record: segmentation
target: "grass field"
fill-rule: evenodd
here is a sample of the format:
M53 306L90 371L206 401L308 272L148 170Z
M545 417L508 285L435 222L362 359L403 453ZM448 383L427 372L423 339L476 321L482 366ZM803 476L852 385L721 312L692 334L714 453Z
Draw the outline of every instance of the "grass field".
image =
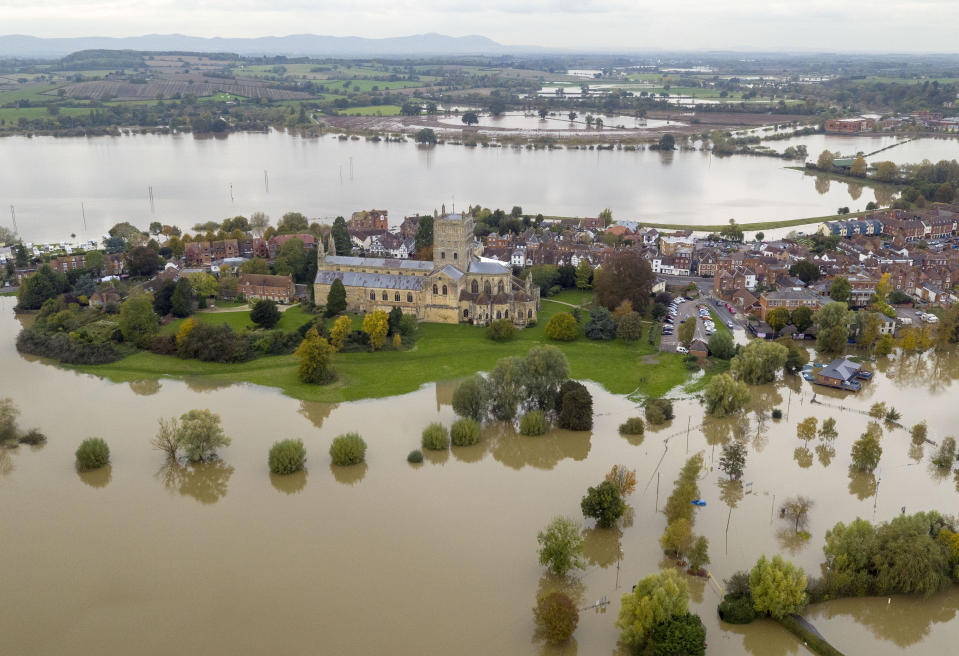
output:
M48 111L46 107L42 107L0 108L0 119L8 122L12 122L16 121L20 118L32 119L43 118L55 118ZM61 107L59 114L65 116L87 115L90 111L90 107Z
M304 400L335 402L382 397L411 392L428 382L461 378L477 372L490 370L499 358L525 354L532 346L553 343L567 355L573 378L596 381L612 393L659 397L689 378L680 355L661 353L644 338L634 344L592 341L583 338L567 343L555 343L545 338L544 327L554 313L570 310L561 302L578 303L588 300L588 292L570 291L542 303L538 325L518 332L512 341L499 343L486 339L484 328L462 324L421 324L415 345L409 350L337 354L333 360L338 380L327 387L302 384L297 377L297 360L292 356L270 356L239 364L208 363L141 352L114 363L79 368L84 371L122 382L171 376L177 377L196 376L213 383L245 382L281 388L287 395ZM247 313L198 314L203 321L231 314ZM246 325L239 317L227 317L231 325Z
M194 318L205 323L216 325L221 324L228 324L236 333L255 328L250 318L250 311L243 311L217 312L199 312L193 315ZM312 320L314 315L304 313L300 306L294 306L283 312L280 321L275 328L289 332L296 330L302 325ZM177 319L162 327L161 334L172 335L176 333L184 319Z
M367 106L347 108L339 111L339 114L351 116L395 116L400 114L401 107L397 105L377 105L373 106Z

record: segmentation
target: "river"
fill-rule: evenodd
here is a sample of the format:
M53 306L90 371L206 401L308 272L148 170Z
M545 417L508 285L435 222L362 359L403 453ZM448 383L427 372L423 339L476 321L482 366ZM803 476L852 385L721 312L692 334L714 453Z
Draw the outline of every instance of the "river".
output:
M702 450L708 467L699 484L707 506L697 512L695 531L710 539L711 571L719 580L753 564L761 554L781 553L817 575L825 531L838 521L861 517L880 520L930 507L953 512L959 495L952 477L939 477L929 466L930 453L915 454L905 429L886 432L877 480L848 475L850 445L865 428L865 416L810 403L810 386L796 380L756 389L750 413L742 418L714 422L700 431L704 410L695 400L679 401L671 424L627 440L615 428L638 411L634 403L590 383L597 421L589 434L554 431L540 438L523 438L504 426L485 426L481 444L427 457L425 464L411 467L405 460L427 422L452 422L452 383L431 384L404 396L332 405L296 401L272 389L249 385L219 386L188 379L117 383L21 357L12 346L19 324L12 314L13 298L0 298L0 397L11 396L22 411L21 426L39 428L50 437L47 445L0 452L0 526L5 554L0 570L5 602L0 618L0 653L16 655L129 654L261 654L281 648L287 654L532 654L619 654L615 624L621 594L640 578L667 566L658 544L666 519L659 512L686 457ZM588 566L572 591L584 608L605 595L612 602L605 612L583 611L572 645L557 653L534 644L532 611L537 591L554 585L536 562L536 532L558 513L580 519L579 498L616 462L637 468L638 489L628 500L632 510L619 529L597 530L584 523ZM949 653L955 643L959 597L956 590L930 599L848 600L813 606L808 615L837 647L847 654ZM890 361L861 394L841 402L862 409L881 397L901 409L906 426L925 417L935 441L954 429L956 415L949 407L959 363L955 355ZM160 417L179 415L192 407L218 412L232 441L216 464L170 470L148 443ZM715 610L720 594L701 579L690 579L692 607L706 622L710 656L806 654L793 635L767 620L743 627L720 626ZM721 443L734 434L746 435L750 448L744 480L753 484L751 494L737 494L714 468ZM270 444L286 437L303 438L309 451L306 474L271 478L265 461ZM838 418L835 453L800 452L794 424L807 415ZM367 466L332 470L326 451L333 436L358 430L369 443ZM777 502L800 492L814 498L808 543L797 542L774 511ZM108 470L79 475L74 469L74 450L83 437L101 435L111 446L112 464ZM773 406L787 413L779 423L767 417Z
M188 228L197 223L265 210L275 221L285 212L294 210L327 220L359 209L387 208L395 225L407 214L472 203L507 209L517 204L527 211L566 216L594 216L605 206L618 218L698 225L723 224L732 218L742 222L834 215L840 206L861 209L876 196L874 190L837 182L816 185L815 178L784 168L790 162L767 157L714 157L703 151L648 151L532 150L441 145L429 148L413 144L340 140L333 136L306 138L273 132L232 134L222 139L156 135L80 138L10 137L0 140L0 225L10 225L9 208L13 206L19 231L26 240L37 242L99 237L112 225L124 219L144 228L154 219ZM955 156L959 157L959 141L953 141Z

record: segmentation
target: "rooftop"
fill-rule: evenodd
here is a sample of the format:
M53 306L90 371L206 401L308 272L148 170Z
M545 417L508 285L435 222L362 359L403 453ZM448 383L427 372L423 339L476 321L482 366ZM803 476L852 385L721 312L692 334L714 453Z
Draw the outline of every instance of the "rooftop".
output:
M357 287L402 290L421 290L426 279L421 277L380 273L345 272L329 271L319 271L314 282L320 284L332 284L333 280L340 279L345 287Z
M433 262L429 261L386 258L371 258L348 256L327 256L325 260L328 264L347 266L360 266L384 268L396 268L420 271L432 271L434 267Z

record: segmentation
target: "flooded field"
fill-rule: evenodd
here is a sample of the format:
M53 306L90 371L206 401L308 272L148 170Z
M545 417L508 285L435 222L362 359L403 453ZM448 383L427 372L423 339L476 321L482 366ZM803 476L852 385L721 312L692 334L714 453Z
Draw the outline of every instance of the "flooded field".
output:
M588 127L585 121L587 113L577 112L577 119L570 121L567 112L558 112L541 119L538 114L529 114L521 112L506 112L498 116L492 116L488 114L479 114L477 127L481 129L486 128L497 130L518 130L526 132L560 132L586 135L612 131L636 131L658 129L668 126L681 126L686 124L675 121L656 119L642 119L632 116L595 114L594 117L602 119L603 123L602 127ZM458 128L465 127L460 116L439 119L440 124Z
M829 150L847 156L854 156L862 152L869 164L875 165L883 161L891 161L897 164L917 164L927 159L934 163L940 160L959 159L959 137L924 138L911 140L890 135L869 136L865 135L835 135L815 134L778 141L769 141L763 143L778 152L782 152L788 147L802 144L806 145L810 161L815 161L823 150Z
M222 139L199 139L189 135L148 135L86 138L10 137L0 140L0 207L5 208L0 224L9 225L9 207L14 205L19 232L28 242L98 238L117 222L127 220L145 229L153 219L190 229L196 223L264 210L275 221L292 209L327 221L363 208L387 208L395 226L410 212L431 212L442 204L462 207L469 203L508 209L517 204L529 212L565 216L594 216L604 207L610 207L615 218L695 225L725 225L731 217L742 223L831 215L844 205L855 211L884 193L883 204L889 203L889 192L813 177L785 168L790 162L768 157L714 157L703 151L537 150L440 145L430 148L414 144L340 140L336 137L304 138L275 132L234 134ZM951 143L959 158L959 141L944 142L923 140L910 145L918 160L927 141L938 158ZM833 149L843 150L840 136Z
M533 642L532 608L538 590L556 585L536 563L536 533L557 513L580 519L579 498L616 462L636 469L639 485L628 501L632 510L617 529L599 530L584 522L588 566L574 592L583 607L606 595L612 602L605 612L585 611L566 654L619 654L615 624L621 594L642 577L666 565L657 541L666 524L660 509L684 460L702 451L707 465L699 484L708 506L698 511L694 530L710 539L711 571L719 580L753 564L761 554L780 553L817 574L825 530L857 516L878 520L930 508L955 513L959 496L952 476L940 477L903 428L885 431L882 461L875 477L849 476L850 446L867 425L859 410L882 398L898 407L907 426L926 418L934 441L953 431L958 414L950 404L959 367L957 355L889 360L859 396L819 395L824 404L810 404L812 387L795 379L756 389L748 415L703 424L703 410L695 399L679 400L675 420L640 437L624 438L615 427L638 412L635 403L590 384L597 419L591 433L554 432L539 438L520 437L509 426L486 425L480 445L429 456L423 465L410 466L405 459L429 421L452 422L452 382L437 383L400 397L331 405L295 401L273 390L246 385L214 386L190 379L119 384L19 357L12 344L20 324L12 315L13 298L0 298L0 397L11 396L22 411L20 425L39 428L50 436L48 445L0 452L0 521L5 557L0 569L6 607L0 617L0 654L169 654L184 651L207 654L264 654L283 644L284 653L521 655L552 652ZM950 653L958 630L956 589L928 600L887 598L837 601L809 608L808 617L846 654ZM218 412L233 442L214 464L170 469L148 443L160 418L178 415L194 407ZM714 611L720 594L702 579L690 579L694 608L707 625L708 654L769 656L807 653L793 636L772 622L722 628ZM308 449L308 472L288 478L270 476L265 458L270 444L286 437L302 437ZM747 494L714 470L721 444L735 436L748 439ZM326 452L333 436L358 430L369 443L366 466L332 469ZM814 498L808 542L798 541L775 511L777 502L798 492ZM111 469L80 475L73 469L74 449L87 436L102 436L112 448ZM817 440L806 446L796 438L795 423L809 415L837 418L839 434L831 449ZM785 412L780 422L768 417L774 407Z

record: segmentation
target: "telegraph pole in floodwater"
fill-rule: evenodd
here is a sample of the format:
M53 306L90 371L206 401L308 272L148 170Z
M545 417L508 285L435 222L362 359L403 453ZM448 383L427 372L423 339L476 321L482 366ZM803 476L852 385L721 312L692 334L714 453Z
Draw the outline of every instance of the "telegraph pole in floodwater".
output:
M16 220L15 208L13 204L11 204L10 206L10 210L14 231L16 233L18 233L18 230Z
M85 233L87 230L87 225L85 213L85 207L83 202L81 202L81 207L82 219Z
M155 205L154 194L152 186L148 186L148 194L150 207L151 211L151 215L155 218Z
M265 190L268 195L269 192L269 186L268 171L264 169L264 176Z

